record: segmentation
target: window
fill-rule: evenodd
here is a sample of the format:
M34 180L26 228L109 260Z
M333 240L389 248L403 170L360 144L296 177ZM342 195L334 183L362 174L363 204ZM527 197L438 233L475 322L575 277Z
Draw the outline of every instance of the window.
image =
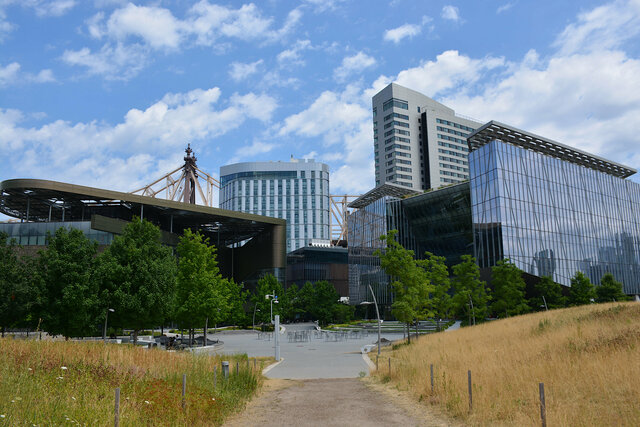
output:
M409 120L409 116L397 113L394 112L384 117L384 121L386 121L392 118L398 118L406 120Z
M410 140L411 139L394 136L385 140L385 144L387 144L391 142L397 141L399 142L410 143Z
M474 130L473 128L463 125L453 122L441 119L436 119L436 122L440 124L444 124L453 127L465 130L471 132L475 131Z
M384 136L387 137L395 133L398 134L409 136L410 136L410 132L405 130L397 129L394 128L386 132L385 132Z
M375 106L373 109L373 118L376 118L377 116L377 109Z
M394 121L387 123L384 125L384 129L387 129L392 126L399 126L409 128L409 124L408 123L396 121L394 119Z
M389 109L394 107L403 109L408 110L408 102L403 100L393 98L389 100L388 100L383 103L383 111L387 111Z

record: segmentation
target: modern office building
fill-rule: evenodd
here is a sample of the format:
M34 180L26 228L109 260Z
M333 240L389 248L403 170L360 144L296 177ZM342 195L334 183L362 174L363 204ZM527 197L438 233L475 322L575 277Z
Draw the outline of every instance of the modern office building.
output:
M47 233L62 227L79 229L103 247L111 243L115 235L120 234L127 223L135 216L143 217L161 228L163 244L175 246L185 229L202 232L217 248L219 267L224 276L249 285L257 281L262 275L269 273L284 281L286 263L285 240L285 220L231 211L204 206L57 182L31 179L16 179L0 182L0 212L21 222L0 223L0 232L5 232L28 252L35 252L46 244Z
M627 179L636 170L492 120L468 136L470 181L417 195L403 194L388 185L372 190L350 205L358 210L349 217L349 276L350 303L355 304L367 300L368 284L372 286L382 304L391 304L392 298L389 281L372 252L383 247L378 236L397 228L399 242L420 257L427 251L446 257L449 265L457 264L463 254L475 255L484 277L490 278L490 269L500 260L508 258L533 279L548 275L558 283L568 286L577 271L583 272L596 285L607 271L623 284L625 293L640 296L640 185Z
M447 107L420 93L397 84L391 83L374 96L372 100L375 164L375 180L376 186L389 182L418 190L424 190L461 182L469 178L467 135L482 123L457 115L453 109Z
M301 288L305 283L309 282L314 283L320 281L327 281L333 285L340 297L349 297L348 278L348 255L347 248L336 246L325 245L327 246L306 246L298 249L287 254L286 288L294 284Z
M289 252L308 245L311 239L330 240L329 167L325 164L306 159L293 159L289 162L248 162L222 166L220 170L221 189L220 194L220 208L284 219L287 221L287 233L286 250Z

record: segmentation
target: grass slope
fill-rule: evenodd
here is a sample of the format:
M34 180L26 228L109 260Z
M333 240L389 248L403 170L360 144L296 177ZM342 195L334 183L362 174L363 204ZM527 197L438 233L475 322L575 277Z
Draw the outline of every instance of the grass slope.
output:
M120 426L155 425L220 425L230 413L240 410L261 384L260 363L254 372L253 361L248 368L246 356L213 357L146 349L125 345L106 345L99 343L32 341L0 339L0 425L113 425L114 421L114 396L116 387L121 387ZM233 373L228 381L221 381L220 360L229 360ZM186 411L182 410L182 374L187 374ZM213 366L217 366L217 387L214 389ZM239 361L240 373L235 375L235 363Z
M538 382L544 382L545 386L548 425L571 426L640 425L640 311L640 304L631 302L583 306L515 317L419 338L415 344L399 346L382 354L375 377L410 393L423 404L437 406L453 417L471 425L540 425ZM472 370L473 390L473 411L469 414L467 370ZM429 364L434 364L435 392L431 393ZM388 361L390 356L392 368L389 376Z

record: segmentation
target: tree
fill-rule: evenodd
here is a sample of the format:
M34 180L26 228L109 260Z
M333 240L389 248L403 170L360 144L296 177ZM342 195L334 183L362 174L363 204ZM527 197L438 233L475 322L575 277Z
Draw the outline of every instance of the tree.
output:
M288 308L284 306L285 301L283 297L284 293L284 289L282 285L273 274L267 274L258 280L258 284L255 291L251 297L251 302L250 309L255 312L256 323L271 323L271 310L272 304L271 299L267 299L265 295L273 295L277 296L278 303L273 302L273 315L286 312Z
M285 320L290 322L295 320L299 315L304 312L300 309L298 305L298 287L296 284L292 284L287 288L285 289L283 298L282 299L283 306L279 308Z
M426 271L427 277L430 282L434 287L431 297L433 312L435 317L439 319L450 317L451 305L451 298L448 292L451 286L448 269L445 263L446 257L437 256L429 252L425 252L425 259L417 261L418 265L422 267Z
M623 291L623 287L622 283L615 280L614 276L610 273L607 273L602 276L600 286L597 286L595 290L596 292L596 298L597 302L625 301L629 299L627 295Z
M232 280L228 279L223 279L223 286L227 289L228 299L227 305L228 309L226 319L230 324L236 325L242 327L246 327L250 320L245 310L245 304L249 295L249 291L243 289L245 285L236 283Z
M550 309L561 308L566 306L566 299L562 293L562 286L554 281L550 276L543 276L538 283L534 284L534 295L529 302L530 307L534 309L544 309L546 301L546 307Z
M4 337L6 328L20 324L25 322L31 308L33 299L29 289L25 264L21 262L17 255L17 251L18 247L14 239L9 239L5 233L0 233L0 325L2 338Z
M430 297L434 290L434 286L430 284L428 276L426 272L415 259L413 251L405 249L396 239L397 230L391 230L388 235L384 235L379 238L387 244L384 252L377 250L374 254L380 258L380 263L386 274L392 277L392 286L394 293L394 301L392 305L392 314L400 321L410 326L414 321L425 318L432 317L433 313L431 310Z
M36 286L42 291L42 297L39 312L43 322L43 328L52 335L61 334L67 338L74 336L81 336L98 330L101 316L98 296L99 288L94 276L97 248L97 242L89 240L79 229L58 228L53 236L49 235L47 248L41 251L36 262L37 270L35 274Z
M469 324L473 324L484 321L487 316L489 296L488 297L484 282L480 280L480 273L474 257L467 255L462 255L461 262L452 268L454 277L452 283L455 292L452 300L453 306L458 316L462 317L461 318L464 325L468 320Z
M315 293L313 285L311 282L306 282L303 286L297 293L297 299L294 304L295 310L301 315L303 320L312 320L313 318L312 310L315 299Z
M522 277L522 271L515 266L510 260L507 259L498 261L492 269L491 291L492 299L491 310L496 318L507 317L524 313L529 311L529 307L526 302L525 295L525 289L526 285Z
M209 245L209 241L198 232L194 233L187 228L182 236L176 249L178 256L178 263L176 281L175 318L181 326L192 329L199 325L204 327L206 336L209 322L216 324L223 320L229 310L230 285L222 279L216 258L216 248Z
M596 296L595 290L593 285L588 278L582 272L578 271L571 280L571 285L569 299L569 304L573 306L583 305L592 303Z
M171 304L174 299L176 272L176 262L171 249L161 244L159 228L147 221L135 217L124 229L122 235L116 236L113 242L101 256L99 264L102 300L116 311L109 318L112 324L134 329L134 343L137 343L138 332L145 327L159 325L169 317ZM107 306L100 308L106 310Z
M313 286L313 300L310 311L313 318L317 320L321 325L325 325L333 321L338 309L337 306L339 303L339 295L332 284L326 281L317 281Z

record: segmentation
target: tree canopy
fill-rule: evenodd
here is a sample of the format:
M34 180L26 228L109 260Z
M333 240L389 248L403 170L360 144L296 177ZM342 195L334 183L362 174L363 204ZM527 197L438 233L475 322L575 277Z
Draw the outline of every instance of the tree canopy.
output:
M11 239L4 233L0 233L0 325L2 336L4 336L5 329L25 321L32 307L33 297L29 291L29 284L26 270L24 265L17 256L17 245L15 240Z
M601 284L595 288L596 294L596 301L599 302L624 301L629 299L623 291L623 284L615 280L613 274L609 273L605 273L601 279Z
M525 298L525 289L526 285L522 276L522 271L515 266L510 260L506 259L498 261L496 265L492 268L491 293L492 300L491 309L494 316L500 318L526 313L530 310Z
M488 312L488 304L489 298L485 286L485 282L481 281L479 268L474 257L467 255L463 255L459 264L453 266L453 278L452 283L455 293L452 299L453 306L457 314L462 320L463 324L470 324L482 322L486 319Z
M592 303L596 296L594 287L587 276L585 276L582 272L578 271L571 280L571 285L569 299L569 304L573 306L589 304Z

